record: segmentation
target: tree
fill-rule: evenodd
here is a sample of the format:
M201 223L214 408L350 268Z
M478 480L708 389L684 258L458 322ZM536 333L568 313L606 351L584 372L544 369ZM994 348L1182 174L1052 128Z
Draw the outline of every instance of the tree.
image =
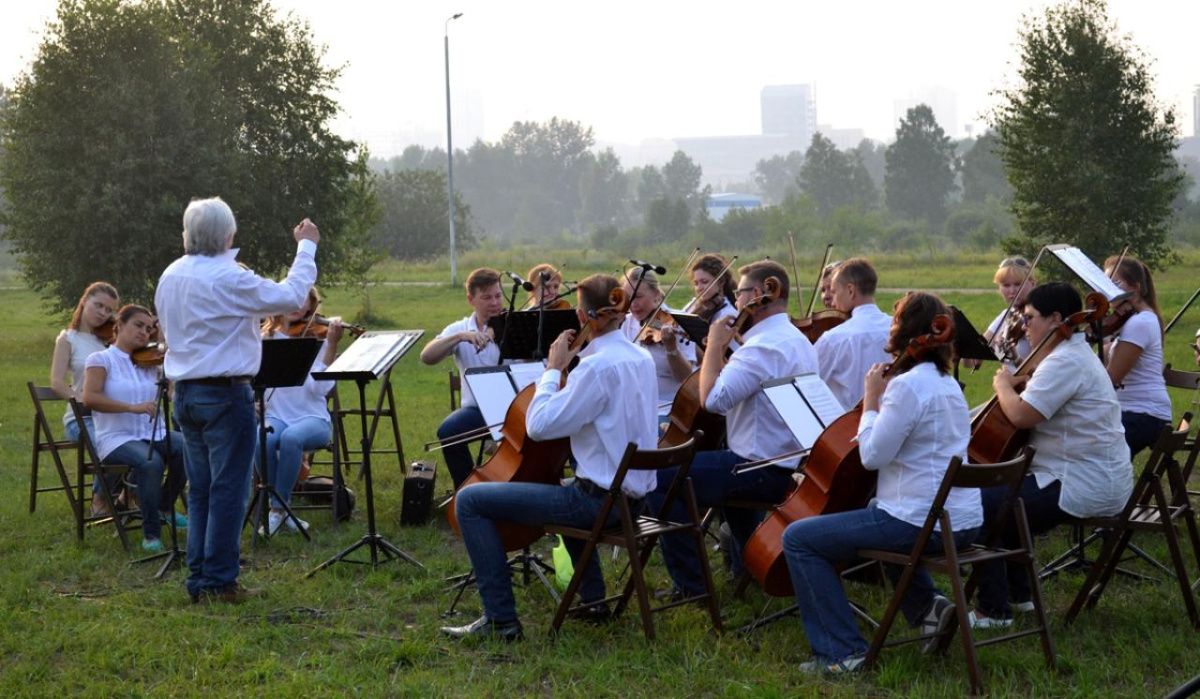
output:
M759 160L756 164L754 174L754 182L768 204L781 204L788 195L798 193L797 183L804 157L800 151L792 151L785 156L776 155L768 159Z
M962 158L961 170L963 191L963 201L969 203L983 203L989 196L1006 203L1011 201L1012 189L1008 182L1003 163L999 154L1000 140L994 131L989 130L975 142Z
M1077 0L1049 8L1039 17L1026 17L1019 33L1021 57L1018 86L998 92L1003 101L992 114L1013 194L1012 208L1022 234L1011 247L1031 252L1046 243L1072 243L1097 260L1130 245L1131 253L1154 267L1173 259L1167 238L1171 204L1184 180L1172 156L1178 138L1175 112L1158 106L1154 98L1148 60L1129 39L1118 35L1102 0Z
M849 206L869 208L877 197L873 183L861 159L854 153L847 154L837 149L833 142L819 133L815 133L809 148L805 154L798 181L804 192L810 195L816 203L822 215L828 215L838 208Z
M597 226L606 227L627 225L629 220L627 194L629 188L627 175L622 169L618 158L612 148L607 148L598 155L588 160L581 182L581 223L585 226Z
M446 173L433 170L414 169L387 172L376 180L376 189L383 215L372 231L375 242L393 258L406 259L421 259L444 254L448 251L447 199ZM456 246L460 252L474 247L475 233L471 210L455 192L455 218Z
M364 190L365 160L351 158L356 145L333 134L328 125L339 108L328 93L338 72L321 66L322 55L306 26L293 19L279 19L264 0L224 3L213 0L151 0L133 4L110 0L63 0L29 71L17 79L0 131L8 155L0 167L0 185L8 194L6 238L12 242L28 282L58 308L70 307L86 284L101 277L118 285L124 299L149 301L160 271L181 251L179 232L182 213L190 198L220 193L237 213L240 260L268 273L283 268L291 259L290 230L301 217L310 216L320 225L324 236L318 259L326 283L365 274L366 257L353 254L354 235L369 226L371 192Z
M945 218L947 197L955 190L954 176L954 146L937 122L929 105L921 104L908 110L896 131L896 140L886 151L885 193L888 209L901 217L927 220L931 225L940 227Z

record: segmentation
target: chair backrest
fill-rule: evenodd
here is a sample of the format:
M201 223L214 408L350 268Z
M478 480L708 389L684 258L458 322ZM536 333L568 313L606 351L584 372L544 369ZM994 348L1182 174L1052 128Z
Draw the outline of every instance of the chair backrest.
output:
M987 488L1007 485L1009 489L1000 509L999 523L1006 521L1013 501L1020 489L1021 483L1031 464L1034 452L1033 448L1026 446L1013 459L992 464L977 464L963 462L960 456L952 457L931 506L914 551L923 550L937 522L941 520L943 537L948 536L947 527L953 524L943 508L952 488ZM989 541L996 540L1000 535L1002 527L996 527L989 537Z
M49 421L43 403L64 401L64 400L49 387L35 385L31 382L26 382L35 411L34 419L36 428L34 434L35 448L41 449L47 447L49 443L56 441Z
M1200 391L1200 372L1187 371L1174 369L1168 364L1164 367L1163 374L1165 382L1168 387L1189 390Z
M451 411L457 410L461 402L461 383L462 379L460 374L456 370L452 369L448 373L449 397L449 406Z
M1164 427L1154 445L1147 461L1134 485L1133 491L1123 511L1122 517L1127 517L1134 508L1143 505L1149 505L1153 495L1153 489L1161 486L1165 474L1170 482L1164 490L1169 500L1187 499L1186 485L1179 476L1180 472L1175 456L1184 446L1190 426L1191 413L1186 413L1177 430L1168 425Z

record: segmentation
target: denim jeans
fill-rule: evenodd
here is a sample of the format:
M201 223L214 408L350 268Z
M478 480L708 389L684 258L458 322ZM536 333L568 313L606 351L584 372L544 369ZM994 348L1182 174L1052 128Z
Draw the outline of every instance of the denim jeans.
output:
M126 442L115 449L102 459L102 463L126 465L132 469L138 489L138 495L142 518L143 538L148 539L160 539L161 521L160 512L171 512L176 499L187 483L184 466L183 439L181 433L172 431L167 433L167 439L154 442L152 450L149 441L137 440ZM167 476L167 488L162 488L164 472ZM167 463L168 449L170 453L169 469Z
M517 614L507 557L494 520L499 520L535 526L552 523L588 528L594 524L603 502L602 498L587 494L575 486L510 482L506 483L474 483L460 490L456 496L456 510L460 531L474 570L477 586L487 618L502 622L516 620ZM605 587L596 550L583 571L575 571L583 576L579 592L582 602L597 601L605 597ZM573 560L577 562L586 542L579 539L563 538ZM619 509L614 505L607 522L608 527L619 523Z
M728 500L750 500L779 503L791 487L792 471L772 466L740 474L732 473L734 465L748 461L729 450L696 453L689 471L700 512L711 507L720 507ZM660 540L664 561L676 589L689 596L704 593L704 585L698 552L690 535L684 532L663 535ZM723 513L732 533L734 549L731 553L735 576L741 573L743 547L761 520L763 512L724 506ZM651 511L659 511L677 469L658 471L656 489L646 498ZM665 515L674 521L682 521L687 515L682 498L677 497L671 511Z
M72 441L78 441L80 434L79 426L75 420L73 419L64 423L64 428L63 432L66 439ZM91 414L83 417L89 437L94 447L94 422ZM92 491L94 494L100 492L100 482L98 478L93 480L93 484ZM118 482L114 476L108 476L110 490L114 490Z
M1171 423L1149 414L1126 411L1122 411L1121 420L1125 435L1125 439L1130 449L1131 459L1144 449L1153 446L1164 428Z
M1007 618L1011 616L1009 601L1029 601L1032 596L1031 582L1025 570L1019 566L1000 561L979 564L978 608L988 616L996 618ZM1039 488L1034 475L1029 473L1023 481L1018 495L1022 499L1031 533L1036 536L1071 518L1058 507L1061 481L1055 481L1045 488ZM984 526L981 531L981 542L985 542L997 523L1000 509L1008 487L984 488L981 492L984 514ZM1019 546L1018 533L1014 519L1010 516L1005 524L1001 541L1006 548Z
M485 421L479 408L475 406L461 407L446 417L437 430L438 441L449 441L461 434L485 426ZM471 454L471 447L476 441L470 441L443 448L445 462L454 484L454 488L458 489L461 484L473 471L475 464L474 458Z
M268 417L267 421L270 428L266 438L267 469L261 476L270 482L278 495L272 505L281 501L285 504L290 503L290 497L300 471L303 452L316 449L329 444L332 436L331 424L328 420L315 417L307 417L290 424L274 417ZM256 447L255 458L257 463L261 453Z
M783 535L783 547L798 604L811 649L818 659L835 662L867 650L868 644L860 633L834 563L855 561L857 549L868 548L909 552L916 541L921 528L893 517L872 503L868 508L801 519L789 525ZM901 610L910 624L917 625L928 612L937 591L929 574L923 567L917 569L901 605ZM977 539L978 527L955 532L955 546L963 546ZM934 531L925 550L940 553L943 545L940 532ZM902 570L901 566L887 565L885 571L894 583L899 580Z
M176 385L176 418L185 439L185 460L189 483L188 498L189 519L187 557L189 572L187 583L189 593L196 595L206 590L219 590L235 585L239 572L240 537L248 500L251 468L257 439L253 393L250 385L213 386L179 381Z

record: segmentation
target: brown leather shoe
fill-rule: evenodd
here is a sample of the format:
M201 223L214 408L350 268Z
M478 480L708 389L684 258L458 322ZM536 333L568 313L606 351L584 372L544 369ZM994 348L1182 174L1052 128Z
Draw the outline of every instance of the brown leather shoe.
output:
M206 604L215 603L240 604L254 598L262 596L261 590L247 588L238 583L220 590L205 590L197 594L191 595L192 604Z

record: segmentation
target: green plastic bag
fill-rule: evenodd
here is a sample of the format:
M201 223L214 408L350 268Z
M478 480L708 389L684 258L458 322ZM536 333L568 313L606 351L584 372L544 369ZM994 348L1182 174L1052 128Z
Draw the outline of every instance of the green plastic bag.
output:
M568 587L573 576L573 563L570 555L561 536L557 536L558 543L552 550L552 558L555 571L555 581L558 588L564 591Z

